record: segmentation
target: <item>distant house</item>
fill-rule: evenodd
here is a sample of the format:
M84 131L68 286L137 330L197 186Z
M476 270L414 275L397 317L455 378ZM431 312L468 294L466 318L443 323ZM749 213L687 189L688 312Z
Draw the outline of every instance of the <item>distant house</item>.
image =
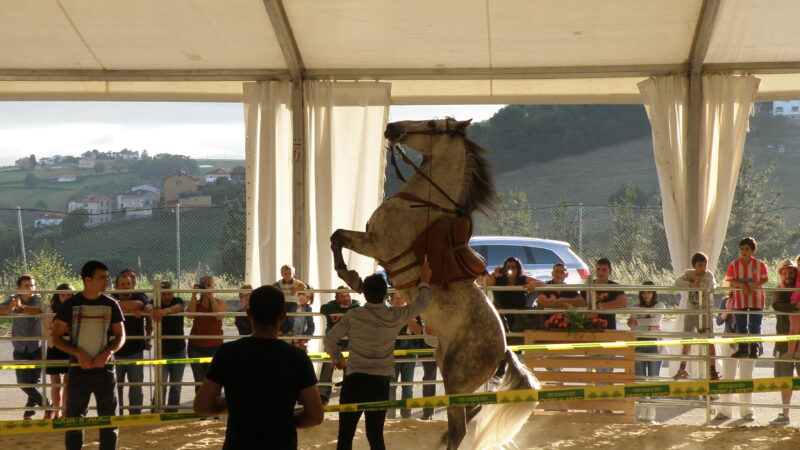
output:
M95 167L96 161L94 158L87 158L83 157L85 158L80 158L79 161L78 167L82 169L92 169Z
M56 179L56 182L61 183L66 183L75 182L77 178L75 175L69 174L61 174L63 175L59 175Z
M41 165L51 166L56 162L54 158L44 157L39 159L38 160L38 164Z
M68 215L63 213L59 213L47 212L49 213L44 213L38 216L34 223L34 228L43 228L55 226L59 226L64 219Z
M20 167L26 167L26 168L31 166L31 159L28 157L24 157L15 161L15 166Z
M135 186L130 188L129 191L130 192L138 190L142 190L151 192L159 196L160 192L160 189L156 186L155 186L144 184L145 185L141 185Z
M123 149L123 150L119 152L118 157L119 159L126 160L139 160L140 156L138 151L132 151L127 149Z
M211 183L215 182L218 178L224 178L231 181L231 175L234 170L227 168L221 168L213 171L209 172L204 175L204 179L205 183Z
M168 204L177 202L179 200L181 193L193 193L197 191L197 180L181 170L164 178L163 189L164 203Z
M790 100L788 101L776 101L772 102L772 113L775 115L780 115L789 116L800 117L800 100Z
M89 226L111 222L111 198L101 195L90 194L85 196L69 201L68 206L68 212L72 212L79 209L83 209L87 211L89 215L86 225Z
M231 173L231 180L235 182L244 182L246 173L246 171L244 167L239 166L239 167L234 168Z
M152 215L153 208L157 207L160 199L158 188L146 185L133 188L124 194L117 195L117 208L121 210L125 210L126 217L133 218L143 217ZM144 189L144 187L155 189Z
M185 192L180 195L178 202L181 206L190 207L197 207L212 206L212 199L211 195L194 192Z

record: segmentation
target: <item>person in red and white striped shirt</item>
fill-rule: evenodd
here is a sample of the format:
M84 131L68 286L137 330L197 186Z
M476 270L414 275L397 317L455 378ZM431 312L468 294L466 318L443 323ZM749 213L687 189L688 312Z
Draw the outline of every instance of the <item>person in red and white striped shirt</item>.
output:
M757 246L755 239L751 237L745 237L739 243L739 249L740 257L728 265L726 276L726 281L731 287L740 288L733 291L733 309L741 311L760 311L764 310L765 296L764 291L759 288L768 281L768 271L764 262L753 257L756 252ZM742 313L735 315L737 329L739 333L760 335L763 316L759 314L746 314ZM758 358L758 343L741 343L737 351L730 356L737 358L743 357Z

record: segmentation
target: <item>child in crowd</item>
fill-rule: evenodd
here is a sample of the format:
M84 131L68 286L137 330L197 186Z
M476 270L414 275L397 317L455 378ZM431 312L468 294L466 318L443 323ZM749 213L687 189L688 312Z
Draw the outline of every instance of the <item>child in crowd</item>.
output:
M281 278L273 284L284 292L285 300L285 308L287 313L293 313L297 312L298 302L298 291L308 288L304 283L295 278L295 268L288 264L282 266L280 270ZM295 334L295 316L287 316L281 327L280 331L282 335ZM299 320L296 322L303 322Z
M769 280L767 268L765 263L753 257L757 250L757 245L755 239L751 237L745 237L739 243L739 251L740 257L729 264L726 274L726 280L730 286L738 289L733 291L733 297L734 309L741 311L763 311L765 300L764 290L758 289ZM738 313L735 317L738 333L760 335L763 316L759 314ZM736 358L758 358L758 343L741 343L737 351L730 356Z
M796 314L791 314L789 317L789 334L794 335L800 334L800 315ZM800 359L800 341L788 341L788 356L794 359ZM793 292L791 295L791 302L794 304L800 303L800 292ZM800 287L800 282L796 282L795 287ZM796 278L800 279L800 277Z
M294 336L306 336L313 335L315 332L314 316L295 316ZM312 306L314 298L314 293L298 293L298 301L297 312L309 313L312 312ZM293 342L294 345L303 349L307 349L308 339L300 339ZM313 287L308 284L307 289L313 289Z
M716 281L713 273L707 269L708 263L708 258L703 252L696 252L691 259L692 269L688 269L676 280L675 286L685 288L700 288L707 290L716 288ZM710 329L707 315L684 315L684 321L683 332L705 334ZM706 305L713 304L713 294L696 291L688 291L687 309L705 309ZM678 371L673 378L677 380L689 377L689 373L686 369L686 361L681 361ZM716 369L715 359L710 359L710 380L719 380L719 375ZM689 355L691 345L683 345L682 355ZM712 344L707 347L711 356L715 356L715 348Z
M665 305L657 300L657 292L653 291L639 291L639 307L650 309L646 312L632 314L628 320L628 325L632 330L639 331L661 331L660 327L663 314L661 311L655 311L665 309ZM635 361L635 372L637 377L659 377L662 361L649 360ZM656 411L654 406L645 406L642 410L639 420L652 425L658 424L655 420ZM645 347L636 347L635 352L641 354L659 354L659 347L655 346L647 346ZM650 337L637 337L637 341L643 341L647 340L652 341L657 339ZM644 281L642 285L654 285L653 281Z

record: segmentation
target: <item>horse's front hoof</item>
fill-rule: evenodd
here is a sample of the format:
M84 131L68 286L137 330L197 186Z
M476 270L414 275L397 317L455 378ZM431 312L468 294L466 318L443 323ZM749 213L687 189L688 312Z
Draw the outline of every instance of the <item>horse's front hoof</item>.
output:
M337 247L340 249L346 247L346 239L344 235L343 230L338 229L331 235L330 240L331 244L331 248L334 249Z

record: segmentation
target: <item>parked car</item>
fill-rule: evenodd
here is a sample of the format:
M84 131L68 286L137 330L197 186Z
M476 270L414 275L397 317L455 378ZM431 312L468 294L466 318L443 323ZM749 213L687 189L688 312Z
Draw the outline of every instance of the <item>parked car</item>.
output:
M488 261L487 269L490 273L497 266L501 266L506 258L512 256L519 258L522 262L523 268L528 275L544 281L550 280L553 264L560 262L566 264L569 274L565 281L569 284L582 284L589 275L588 266L571 250L569 242L523 237L497 236L473 236L468 244Z

